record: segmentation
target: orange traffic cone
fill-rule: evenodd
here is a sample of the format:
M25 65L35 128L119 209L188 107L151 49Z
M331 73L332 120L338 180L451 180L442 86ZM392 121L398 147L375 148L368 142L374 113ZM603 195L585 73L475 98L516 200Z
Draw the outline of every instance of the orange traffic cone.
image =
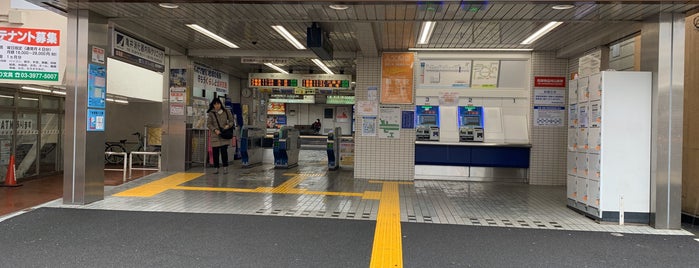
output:
M4 184L0 184L0 187L16 187L21 186L21 184L17 184L15 174L15 160L14 155L10 155L10 160L9 162L6 176Z

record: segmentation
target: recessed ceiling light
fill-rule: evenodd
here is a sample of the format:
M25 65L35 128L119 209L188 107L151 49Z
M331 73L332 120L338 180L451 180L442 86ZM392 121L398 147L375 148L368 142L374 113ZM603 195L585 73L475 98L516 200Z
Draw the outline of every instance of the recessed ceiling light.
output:
M570 9L575 7L574 5L564 4L560 5L556 5L552 6L552 9L559 10L565 10Z
M331 9L338 10L345 10L349 8L349 6L340 4L334 4L329 6Z
M163 8L174 9L179 7L179 5L172 3L159 3L159 6Z

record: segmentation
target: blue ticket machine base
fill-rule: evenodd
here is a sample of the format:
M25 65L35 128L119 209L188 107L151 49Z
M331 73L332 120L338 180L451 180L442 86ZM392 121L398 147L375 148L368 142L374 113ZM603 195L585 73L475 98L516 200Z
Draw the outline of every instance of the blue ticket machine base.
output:
M299 130L292 127L284 126L278 132L274 134L273 149L275 168L290 168L298 165L298 161L300 148L300 144L299 140L300 134Z
M440 141L439 128L439 106L423 105L417 105L416 108L416 140L421 141Z
M458 106L459 118L459 142L484 142L484 120L483 107L477 106Z
M341 134L342 132L340 127L336 127L333 131L328 133L327 142L327 148L326 148L328 159L328 170L335 170L339 168L339 161L340 157L339 154L339 150L341 138Z
M240 150L242 166L244 168L248 168L262 163L264 148L262 147L262 143L265 136L265 130L255 127L245 126L242 131L241 140Z

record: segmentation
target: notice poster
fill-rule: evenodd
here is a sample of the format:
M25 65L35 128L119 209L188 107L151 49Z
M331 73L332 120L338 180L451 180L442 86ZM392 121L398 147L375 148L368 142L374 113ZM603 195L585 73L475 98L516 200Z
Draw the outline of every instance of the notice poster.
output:
M555 127L560 127L564 126L565 114L565 106L534 106L534 126Z
M228 92L229 82L229 78L228 74L198 64L194 64L194 75L193 88L199 93L202 89L208 92L216 92L222 96L230 93Z
M105 110L97 109L88 109L87 112L87 131L104 131L105 127Z
M376 116L363 116L362 119L362 130L361 132L362 136L376 136Z
M382 58L381 87L380 102L383 104L411 104L413 101L413 75L414 53L406 52L408 53L383 53Z
M337 107L336 110L336 122L340 123L344 123L349 122L350 113L349 108L350 107Z
M357 101L356 106L357 113L360 115L378 115L378 106L377 102L373 101Z
M472 76L472 88L496 88L497 86L499 74L499 61L474 61L473 65Z
M565 105L565 89L534 89L534 105Z
M93 64L89 64L88 77L88 87L87 106L91 108L100 108L104 109L106 104L106 68L102 66Z
M401 110L399 106L381 106L379 110L379 138L396 139L400 139L400 126L402 117L401 116Z
M367 92L367 100L371 101L375 101L377 100L378 92L378 87L374 86L370 86L372 87L368 87Z
M40 29L22 28L0 27L0 81L5 80L53 81L59 81L60 37L60 30L50 29Z
M207 116L206 112L208 109L208 101L206 98L198 97L192 97L192 109L193 113L192 122L192 129L198 129L202 130L207 128L206 123L207 125Z

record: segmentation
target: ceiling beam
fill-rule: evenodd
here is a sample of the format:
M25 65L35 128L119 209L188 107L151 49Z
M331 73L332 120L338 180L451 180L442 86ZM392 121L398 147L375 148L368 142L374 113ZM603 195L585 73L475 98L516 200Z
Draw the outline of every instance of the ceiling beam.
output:
M252 50L224 49L188 49L187 56L207 58L243 57L274 57L297 58L318 58L314 52L309 50L305 50L301 51L297 50L292 51ZM355 58L356 54L355 52L339 52L337 51L333 53L333 59L351 59Z
M596 33L595 36L584 38L583 41L576 42L572 45L561 48L556 53L556 58L570 58L578 56L588 50L602 45L606 45L634 34L640 32L642 24L640 23L635 23L629 26L625 25L617 26L611 25Z
M376 43L375 32L373 29L372 23L366 22L359 22L355 23L354 22L357 39L358 44L363 55L369 57L378 57L378 51Z

